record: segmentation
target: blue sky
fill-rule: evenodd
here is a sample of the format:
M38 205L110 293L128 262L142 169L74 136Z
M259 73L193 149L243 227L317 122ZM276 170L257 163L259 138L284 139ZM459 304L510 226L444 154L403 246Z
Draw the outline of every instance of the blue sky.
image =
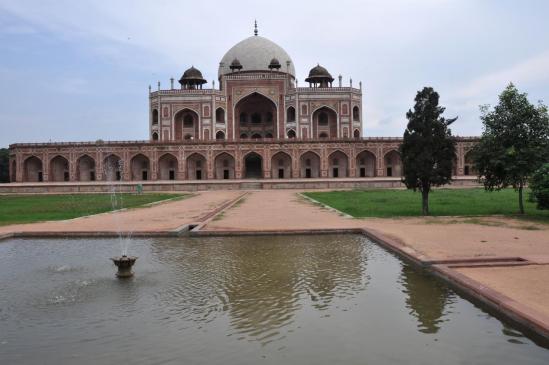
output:
M452 131L458 135L477 135L482 132L478 105L497 103L497 95L511 81L528 94L532 102L549 99L549 1L462 0L322 1L247 1L203 2L183 0L127 1L103 0L51 1L0 0L0 147L17 142L147 139L147 88L159 80L168 88L170 77L179 78L184 70L194 64L209 81L216 78L217 66L224 53L234 44L253 34L253 19L258 19L260 34L280 44L292 57L301 85L308 72L318 62L335 75L342 74L346 84L351 76L355 85L363 81L364 136L401 136L406 123L405 113L412 106L415 93L424 86L432 86L439 92L448 117L460 116Z

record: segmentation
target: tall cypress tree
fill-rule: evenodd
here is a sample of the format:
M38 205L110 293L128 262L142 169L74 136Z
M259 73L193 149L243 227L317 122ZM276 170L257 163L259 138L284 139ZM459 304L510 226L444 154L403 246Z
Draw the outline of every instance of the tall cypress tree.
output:
M433 186L439 186L450 183L452 178L452 167L455 156L455 141L448 126L458 118L446 119L441 116L446 108L439 106L439 95L430 86L423 89L416 94L414 109L407 112L408 125L404 133L404 139L400 149L403 165L403 181L408 189L419 190L422 194L422 215L429 215L429 194Z

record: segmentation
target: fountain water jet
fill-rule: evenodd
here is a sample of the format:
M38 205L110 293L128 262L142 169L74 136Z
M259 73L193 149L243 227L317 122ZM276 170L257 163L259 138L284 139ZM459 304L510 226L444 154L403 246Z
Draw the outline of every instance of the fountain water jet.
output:
M122 256L113 257L111 259L118 269L116 276L119 278L128 278L133 276L132 268L138 258L134 256L127 256L128 247L131 233L125 239L124 234L120 228L120 222L118 222L118 215L114 213L113 218L118 228L118 240L120 244L121 254ZM124 170L124 165L122 160L118 160L114 166L108 165L105 166L105 172L106 176L117 176L119 181ZM122 208L122 196L117 196L115 181L111 185L111 200L112 212Z

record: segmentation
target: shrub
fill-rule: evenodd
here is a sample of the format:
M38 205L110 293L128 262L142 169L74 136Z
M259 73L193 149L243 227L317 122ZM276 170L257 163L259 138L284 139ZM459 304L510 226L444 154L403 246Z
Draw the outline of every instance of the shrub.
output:
M549 209L549 163L545 163L544 165L537 170L535 172L532 176L529 184L531 189L530 198L533 201L537 203L537 209Z

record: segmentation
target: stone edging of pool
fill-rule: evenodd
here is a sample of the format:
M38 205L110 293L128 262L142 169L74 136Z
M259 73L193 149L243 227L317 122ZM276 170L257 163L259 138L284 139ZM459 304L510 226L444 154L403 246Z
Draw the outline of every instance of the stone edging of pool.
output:
M188 224L171 231L149 231L127 232L98 231L90 232L16 232L0 235L0 240L12 238L67 238L98 237L116 237L123 236L139 238L150 237L171 237L184 235L199 236L236 236L291 235L344 234L361 234L419 268L427 270L450 285L454 289L471 300L485 307L492 312L528 333L536 342L541 341L547 343L549 339L549 317L506 296L458 272L453 268L474 267L493 267L527 265L537 265L535 263L519 257L468 258L447 260L432 260L400 242L383 234L365 228L333 229L318 229L263 231L215 231L201 230L205 222L211 220L218 214L234 205L246 195L243 194L218 208L216 213L211 213L202 221L195 224Z

